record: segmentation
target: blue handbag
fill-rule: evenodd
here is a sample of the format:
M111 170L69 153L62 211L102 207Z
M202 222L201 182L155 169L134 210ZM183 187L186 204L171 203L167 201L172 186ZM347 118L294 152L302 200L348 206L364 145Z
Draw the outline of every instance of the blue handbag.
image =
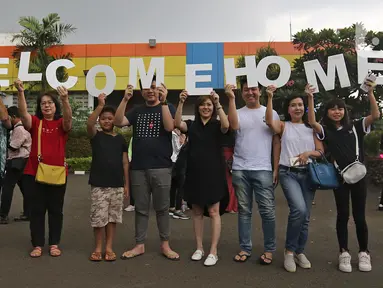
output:
M338 173L335 167L332 163L329 163L324 155L321 151L317 151L322 154L322 161L320 162L314 159L311 163L308 164L308 168L310 177L313 185L319 190L324 190L335 189L339 187Z

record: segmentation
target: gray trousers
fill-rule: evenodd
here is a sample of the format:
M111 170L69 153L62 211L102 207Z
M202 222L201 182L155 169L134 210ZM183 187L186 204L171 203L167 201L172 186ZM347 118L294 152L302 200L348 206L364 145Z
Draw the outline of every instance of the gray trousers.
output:
M172 168L163 168L161 169L135 170L131 170L130 178L133 197L135 201L135 232L136 244L142 244L146 241L147 234L151 194L153 199L153 206L156 213L157 224L161 241L169 241L170 227L168 211L170 199L169 198L169 194L171 183L171 176Z

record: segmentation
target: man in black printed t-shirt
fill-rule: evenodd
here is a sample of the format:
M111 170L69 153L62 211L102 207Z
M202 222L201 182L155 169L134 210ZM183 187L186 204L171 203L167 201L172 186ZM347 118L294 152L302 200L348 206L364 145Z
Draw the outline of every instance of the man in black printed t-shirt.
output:
M133 95L133 87L129 85L125 91L124 97L116 112L115 125L120 127L133 125L132 161L131 162L131 184L133 197L135 200L135 234L136 246L131 250L124 252L121 259L130 259L143 254L146 250L144 245L146 238L148 225L150 201L152 195L154 211L156 212L157 224L161 241L161 249L164 256L171 260L180 260L179 255L170 248L169 244L170 226L168 213L170 200L169 194L171 183L172 162L171 157L173 151L172 146L172 132L174 128L175 107L166 101L168 91L163 83L158 88L154 76L150 88L141 89L141 93L145 101L145 104L132 109L124 116L127 104Z

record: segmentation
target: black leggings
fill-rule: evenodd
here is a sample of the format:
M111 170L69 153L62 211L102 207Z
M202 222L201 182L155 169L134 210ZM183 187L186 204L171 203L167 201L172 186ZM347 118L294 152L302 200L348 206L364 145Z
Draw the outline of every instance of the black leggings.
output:
M367 183L365 178L355 184L342 184L340 188L334 190L334 192L337 210L337 219L336 228L340 251L348 251L348 228L350 195L351 193L352 212L356 228L357 237L360 251L368 251L368 229L365 217L365 212L367 192Z
M178 168L175 164L173 167L170 194L170 206L171 208L175 207L176 210L181 210L182 206L183 194L183 188L185 180L185 171L182 170L184 169L176 169Z
M35 176L28 175L24 175L25 179L25 185L24 189L30 189L31 201L30 226L31 238L33 247L40 246L38 247L43 247L45 243L45 217L47 211L48 213L49 241L49 245L58 245L60 242L63 223L63 207L66 188L66 184L58 186L54 186L37 183L35 180Z

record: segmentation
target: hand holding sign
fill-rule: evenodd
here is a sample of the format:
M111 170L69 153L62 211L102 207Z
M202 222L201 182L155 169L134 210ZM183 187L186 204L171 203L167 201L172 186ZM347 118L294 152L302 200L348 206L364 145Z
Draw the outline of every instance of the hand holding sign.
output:
M210 94L211 98L212 96L213 102L215 105L215 106L219 106L219 95L213 90Z
M98 97L98 106L103 107L105 106L105 101L106 103L105 98L106 100L106 95L105 93L101 93Z
M180 103L184 103L186 100L188 96L188 92L185 90L183 90L180 94Z
M364 80L363 83L360 88L363 91L367 93L372 93L376 85L375 80L376 82L377 76L373 73L369 73Z
M273 98L273 95L276 90L276 87L273 85L271 85L267 87L266 91L267 95L269 98Z
M309 84L307 84L305 88L305 92L306 94L309 98L313 98L313 94L314 94L316 90L314 86Z
M127 102L128 101L133 97L133 87L132 85L128 85L126 89L125 88L124 98Z
M19 92L24 92L25 88L24 90L23 82L19 79L18 79L16 80L15 80L14 84L16 88L18 91Z
M233 90L237 88L234 85L228 84L225 87L225 93L229 99L235 99L235 95Z
M168 91L165 85L166 84L161 83L161 86L158 87L159 94L159 98L160 102L165 102L168 94Z
M57 91L59 95L61 100L62 100L62 102L70 100L67 98L69 97L68 92L68 91L65 87L61 86L59 86L58 88L57 86Z

